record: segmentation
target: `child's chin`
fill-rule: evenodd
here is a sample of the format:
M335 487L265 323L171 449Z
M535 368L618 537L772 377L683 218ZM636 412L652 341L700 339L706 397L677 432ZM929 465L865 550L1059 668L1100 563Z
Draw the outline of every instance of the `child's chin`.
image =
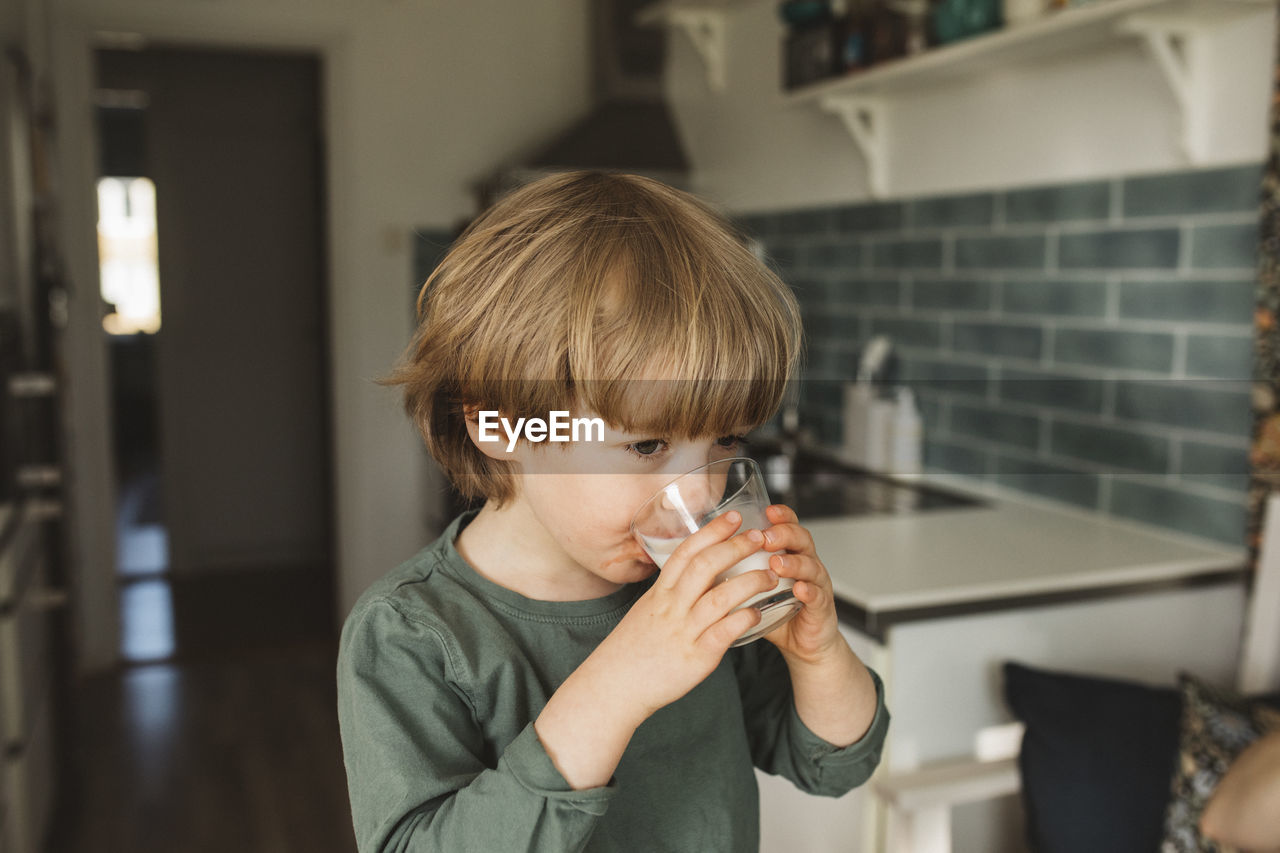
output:
M659 571L657 565L650 561L646 560L636 560L634 563L635 568L633 573L635 581L645 580L654 575Z
M640 582L654 576L659 570L655 563L645 557L636 557L627 556L614 559L603 565L597 570L598 574L616 583L624 584Z

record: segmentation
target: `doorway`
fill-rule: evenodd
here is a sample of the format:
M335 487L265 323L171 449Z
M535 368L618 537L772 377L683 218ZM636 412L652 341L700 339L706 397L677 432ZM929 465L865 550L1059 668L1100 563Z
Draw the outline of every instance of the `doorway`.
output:
M95 55L100 140L99 240L116 455L122 659L133 664L162 661L325 636L332 632L334 591L323 212L324 206L320 60L310 55L147 46L140 50L101 50Z

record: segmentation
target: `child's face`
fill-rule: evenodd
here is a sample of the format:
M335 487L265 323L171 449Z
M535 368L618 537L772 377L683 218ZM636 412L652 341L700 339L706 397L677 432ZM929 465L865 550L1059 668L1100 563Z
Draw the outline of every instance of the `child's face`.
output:
M522 501L547 535L547 548L554 547L580 568L610 583L621 584L642 580L657 570L630 532L630 521L643 503L676 476L708 463L741 454L741 439L751 426L746 424L735 434L687 439L624 432L606 427L602 442L573 442L558 444L521 442L509 458L518 464L516 501Z

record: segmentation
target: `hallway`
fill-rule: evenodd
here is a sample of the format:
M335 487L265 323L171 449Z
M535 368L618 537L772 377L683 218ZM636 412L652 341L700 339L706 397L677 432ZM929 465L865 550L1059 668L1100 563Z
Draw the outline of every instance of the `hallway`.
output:
M271 646L188 656L176 662L134 666L80 683L72 692L63 797L49 847L50 853L349 853L354 849L337 728L334 670L335 643L330 639L307 638Z
M126 467L117 520L123 667L118 671L81 680L69 689L61 804L49 843L49 853L346 853L354 851L338 732L334 675L336 648L329 573L310 567L211 572L182 576L168 572L164 525L159 515L159 480L152 462L134 460Z

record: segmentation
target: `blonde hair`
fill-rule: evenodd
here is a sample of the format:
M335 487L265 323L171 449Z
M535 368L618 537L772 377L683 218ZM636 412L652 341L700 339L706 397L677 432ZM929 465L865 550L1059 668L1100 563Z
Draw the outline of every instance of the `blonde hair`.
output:
M462 234L419 292L417 332L385 384L403 386L404 402L432 454L460 493L503 503L515 494L510 464L485 456L470 442L464 416L470 408L496 409L508 417L544 417L553 409L595 413L614 427L659 437L725 435L744 424L759 425L773 414L800 356L800 313L790 289L758 260L726 221L695 197L648 178L600 172L570 172L547 177L518 190L484 213Z

